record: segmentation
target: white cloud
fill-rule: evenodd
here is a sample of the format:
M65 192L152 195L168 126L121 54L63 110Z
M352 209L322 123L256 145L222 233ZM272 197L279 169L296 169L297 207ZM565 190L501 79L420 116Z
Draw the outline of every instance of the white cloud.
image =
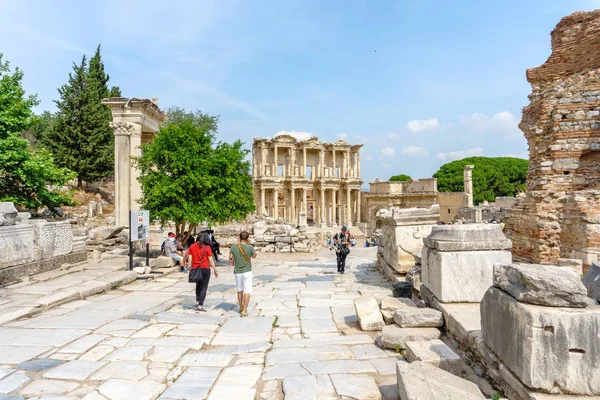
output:
M400 139L400 135L396 133L391 133L387 135L387 138L392 141L396 141Z
M306 132L286 131L280 131L275 134L275 136L286 135L288 135L293 137L300 141L302 141L310 139L314 135L310 133Z
M434 118L426 120L412 120L407 123L407 127L410 131L414 133L418 133L427 130L432 130L439 129L441 126L437 118Z
M502 137L503 139L512 140L523 139L523 134L518 127L518 118L508 111L501 111L490 117L489 115L476 113L469 116L460 118L460 127L464 131L469 131L478 134L489 134Z
M407 146L409 147L404 147L401 151L402 156L403 155L410 156L427 156L428 154L427 150L421 147L413 146Z
M381 155L385 157L390 157L390 158L394 156L396 151L392 148L390 147L386 147L382 149L381 150Z
M479 156L483 156L483 149L480 147L474 147L476 148L465 149L465 150L449 152L445 153L438 153L437 157L443 161L452 161L462 159L468 157Z
M339 133L341 134L336 134L336 137L339 139L343 140L347 140L348 138L348 134L346 133Z

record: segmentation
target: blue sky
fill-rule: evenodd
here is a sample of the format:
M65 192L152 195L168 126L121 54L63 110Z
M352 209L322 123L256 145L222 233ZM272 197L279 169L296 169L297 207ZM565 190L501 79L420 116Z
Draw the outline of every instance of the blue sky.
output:
M41 103L37 111L53 110L58 87L66 82L73 61L79 62L83 54L92 54L98 43L102 43L106 69L126 97L158 97L161 108L177 105L221 116L220 139L230 141L240 138L250 146L253 137L270 137L282 131L306 132L329 142L342 138L352 143L363 142L362 173L365 183L404 172L415 178L429 177L445 162L471 155L527 157L527 145L517 125L531 89L525 78L525 69L541 65L550 54L550 33L561 18L575 11L600 8L600 0L485 0L309 1L203 1L105 1L100 2L0 0L0 50L6 59L23 70L26 91L39 94Z

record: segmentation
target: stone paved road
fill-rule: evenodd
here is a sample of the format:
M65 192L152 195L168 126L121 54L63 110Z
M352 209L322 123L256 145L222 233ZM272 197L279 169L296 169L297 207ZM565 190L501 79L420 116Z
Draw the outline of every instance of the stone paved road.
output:
M391 296L390 286L373 267L375 256L375 249L355 249L348 259L348 269L345 275L335 274L335 258L329 253L303 255L259 254L254 267L255 284L249 316L241 319L237 311L235 286L231 267L220 267L220 277L212 280L206 304L209 313L201 314L193 312L193 287L183 274L177 273L150 281L137 281L107 293L68 303L31 318L6 323L0 327L0 398L73 399L255 399L327 399L358 398L362 399L397 398L395 368L398 354L375 347L373 338L357 329L353 298L370 293L378 298Z

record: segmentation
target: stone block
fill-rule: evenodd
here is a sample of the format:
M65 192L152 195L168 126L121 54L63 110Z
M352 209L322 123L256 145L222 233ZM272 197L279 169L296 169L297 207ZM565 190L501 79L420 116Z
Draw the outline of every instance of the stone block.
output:
M583 283L586 288L588 296L596 300L600 301L600 264L596 263L592 263L587 273L583 278Z
M29 263L34 261L34 227L29 225L14 225L12 226L0 226L0 268L8 267L21 264Z
M14 225L16 220L18 217L18 212L14 205L14 203L10 202L0 202L0 226L9 226Z
M410 307L411 308L416 308L416 306L412 300L407 298L398 298L389 297L382 299L380 306L381 310L386 310L394 312L398 309Z
M383 318L386 325L389 325L394 324L394 311L386 310L381 310L381 313Z
M440 338L440 331L435 328L402 328L395 325L384 326L382 330L381 343L383 347L393 349L404 349L406 346L406 342L411 341L424 341L438 339Z
M506 238L499 224L468 224L464 225L445 225L433 227L431 234L422 240L426 246L433 249L445 252L469 251L507 250L512 247L511 241Z
M573 270L549 265L527 264L495 264L494 269L494 286L503 290L519 301L525 303L557 307L586 307L588 303L586 288Z
M481 303L481 316L483 339L487 345L513 373L517 377L527 386L532 389L556 393L560 391L584 395L600 395L600 317L600 306L590 306L586 308L569 308L547 307L522 303L498 288L493 287L488 290Z
M570 268L578 275L576 276L581 276L583 273L583 264L582 260L578 259L558 258L557 262L557 266L559 267L563 267Z
M489 287L493 285L493 263L508 263L512 262L511 252L503 250L455 251L447 252L424 246L422 256L422 279L423 285L432 292L440 302L479 302Z
M485 398L474 383L458 377L452 374L425 362L417 361L411 363L397 362L397 375L398 387L401 400L430 400L434 399L455 400L485 400Z
M372 297L365 296L354 299L354 304L361 328L364 331L374 331L381 330L385 325L385 324L376 300Z
M430 341L414 341L406 342L406 359L411 363L415 361L422 361L430 364L449 372L458 374L461 371L463 363L462 359L443 342L440 340L432 340Z
M406 328L429 327L441 327L444 322L443 316L440 311L429 308L417 308L407 307L398 309L394 314L394 321L401 327Z
M89 238L98 241L102 241L116 237L127 227L123 226L117 227L113 226L103 226L91 230L89 233Z
M167 268L171 267L175 265L173 258L165 256L160 256L155 259L154 265L153 268Z

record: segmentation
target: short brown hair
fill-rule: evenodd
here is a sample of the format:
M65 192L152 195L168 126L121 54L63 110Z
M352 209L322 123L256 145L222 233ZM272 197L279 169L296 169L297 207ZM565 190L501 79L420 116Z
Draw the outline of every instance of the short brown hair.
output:
M248 240L249 236L250 236L248 232L246 231L242 231L240 234L240 239L246 241L244 240Z

